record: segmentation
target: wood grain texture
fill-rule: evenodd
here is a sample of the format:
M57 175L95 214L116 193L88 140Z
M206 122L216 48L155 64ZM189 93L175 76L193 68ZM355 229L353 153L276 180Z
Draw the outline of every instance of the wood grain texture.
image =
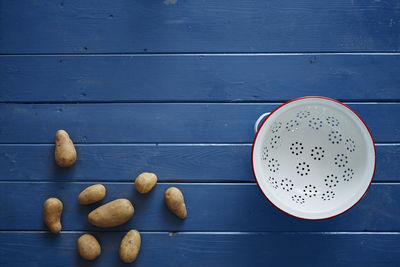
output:
M142 232L142 248L135 266L325 266L400 266L400 191L398 162L400 158L400 0L346 0L330 1L308 0L210 0L198 1L176 0L137 1L125 0L106 1L48 0L0 1L0 266L123 266L117 254L122 235L134 227ZM274 208L264 197L254 182L250 167L250 151L253 138L253 124L260 114L270 111L282 102L303 95L322 95L349 102L366 122L377 143L377 168L374 182L364 198L351 210L333 219L312 222L293 218ZM130 199L135 207L135 214L129 222L119 227L102 229L89 225L87 214L101 204L122 197ZM78 161L71 169L60 169L54 164L53 147L55 131L66 128L77 145ZM50 197L58 197L64 202L63 231L57 237L47 232L42 217L43 202ZM102 245L102 256L94 262L83 261L76 252L76 239L86 231L92 231ZM181 221L164 206L164 191L171 186L177 186L183 191L188 211L187 220ZM100 181L108 188L105 201L89 206L80 206L76 200L82 189ZM134 188L133 179L141 171L155 171L161 181L149 195L140 195Z
M387 54L373 55L359 54L355 55L325 54L297 55L245 55L182 55L70 56L0 56L0 102L43 102L138 101L280 101L307 95L321 95L346 101L359 100L367 101L381 100L400 101L400 91L398 87L400 80L400 54Z
M142 195L136 192L133 183L103 183L107 191L105 199L101 202L94 205L84 206L78 204L77 199L79 193L92 183L58 182L41 182L37 183L25 182L0 182L0 203L4 204L0 212L0 230L46 230L42 216L42 206L45 200L50 197L58 197L64 204L62 219L63 230L95 230L108 231L136 229L151 231L281 231L289 232L304 231L400 231L400 207L398 203L400 192L400 184L373 184L363 199L354 207L344 214L329 220L317 221L306 221L288 216L271 205L264 197L256 184L191 184L159 183L149 195ZM87 217L88 213L98 206L118 198L126 198L132 201L135 208L135 213L130 221L123 225L112 228L98 228L89 224ZM188 213L187 219L183 220L179 219L166 208L164 201L164 191L171 186L176 186L183 192Z
M17 1L6 0L1 2L0 8L2 21L0 28L1 35L7 37L0 40L0 53L75 53L128 52L249 52L328 51L399 51L400 31L400 6L398 0L378 1L348 1L342 0L328 3L315 0L292 1L288 0L261 1L251 0L220 1L216 0L198 1L139 1L119 0L111 2L103 0L99 1Z
M142 242L139 256L132 266L221 266L225 265L234 266L266 266L266 264L276 266L308 266L313 267L326 266L330 267L345 266L380 266L385 267L398 266L400 262L400 257L398 252L400 248L400 235L396 233L338 233L334 234L320 233L300 233L296 234L284 233L179 233L175 234L163 233L141 232ZM102 245L102 254L95 262L83 261L76 252L76 241L82 233L72 232L63 232L56 236L39 232L0 232L0 266L43 266L44 261L52 266L127 266L118 258L118 246L125 232L103 233L93 233Z
M151 104L138 103L134 104L126 103L114 104L0 104L0 120L2 124L0 131L0 139L2 143L53 143L55 132L60 129L66 129L74 143L114 143L147 142L156 143L160 142L219 143L252 142L254 137L253 124L260 114L270 111L277 107L277 104L222 104L218 103L204 104L157 103ZM395 143L400 141L400 104L394 103L366 104L349 104L365 121L369 127L376 142L390 142Z
M54 164L54 145L14 145L2 144L0 148L0 180L27 181L132 181L140 173L146 171L156 172L159 181L206 182L254 182L250 159L251 151L251 144L152 144L144 145L122 144L95 144L91 145L83 144L75 145L78 155L78 160L72 168L59 168ZM400 145L396 144L384 145L379 143L376 147L377 153L377 163L374 181L398 182L400 178L400 170L397 165L400 160Z

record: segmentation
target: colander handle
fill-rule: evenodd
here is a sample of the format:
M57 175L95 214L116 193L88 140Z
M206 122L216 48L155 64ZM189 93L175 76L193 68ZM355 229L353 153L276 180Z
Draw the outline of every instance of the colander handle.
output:
M260 123L264 118L270 114L270 112L266 113L265 113L260 116L257 120L254 125L254 130L256 134L258 130L258 127Z

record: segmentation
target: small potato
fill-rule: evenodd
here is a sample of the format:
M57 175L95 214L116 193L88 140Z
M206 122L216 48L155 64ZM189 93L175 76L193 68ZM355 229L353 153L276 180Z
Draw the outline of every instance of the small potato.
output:
M129 220L133 216L134 212L134 208L131 202L127 199L117 199L101 206L94 210L88 215L88 219L90 223L96 226L101 227L112 227L117 226L123 224Z
M99 243L96 238L92 235L88 234L82 234L77 241L77 248L79 253L81 257L87 260L93 260L97 258L101 253L101 247Z
M68 134L65 130L59 130L56 132L55 145L55 160L58 166L63 167L68 167L72 166L75 162L77 157L77 154L73 143Z
M59 199L55 198L50 198L45 201L43 208L43 211L44 221L46 225L51 232L55 234L57 234L61 231L62 227L61 222L61 216L63 209L63 205L61 201Z
M137 191L142 194L146 194L150 192L156 185L157 181L157 176L153 173L144 172L137 176L137 177L134 184Z
M119 251L119 255L122 261L126 263L131 263L136 260L137 257L139 253L141 244L141 237L138 231L136 230L130 230L123 238L121 242Z
M186 206L184 202L184 198L182 193L178 188L174 187L169 187L165 192L165 202L168 208L177 216L182 219L186 219L187 213Z
M105 187L101 184L96 184L88 187L79 194L78 201L80 204L85 205L92 204L100 201L105 198L106 191Z

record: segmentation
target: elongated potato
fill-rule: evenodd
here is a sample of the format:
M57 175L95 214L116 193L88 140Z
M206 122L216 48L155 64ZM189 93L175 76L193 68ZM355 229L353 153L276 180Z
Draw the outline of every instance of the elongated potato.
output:
M144 172L137 176L137 177L134 184L137 191L142 194L146 194L150 192L156 185L157 181L157 176L153 173Z
M61 231L62 227L61 222L61 216L63 209L63 205L61 201L59 199L55 198L50 198L45 201L43 208L43 211L44 221L46 225L51 232L55 234L57 234Z
M177 216L182 219L186 219L187 213L186 206L184 202L184 198L182 193L178 188L174 187L171 187L166 190L165 195L165 202L168 208Z
M95 203L100 201L105 198L106 191L105 187L101 184L96 184L86 188L86 189L82 191L78 197L78 202L83 205L86 205Z
M138 231L136 230L130 230L123 238L121 242L119 251L119 255L122 261L126 263L131 263L136 260L137 257L139 253L141 244L141 237Z
M79 253L81 257L87 260L93 260L100 256L101 252L101 247L99 243L96 238L92 235L88 234L83 234L85 235L80 236L78 240L77 241L77 248Z
M129 220L133 216L134 212L134 208L131 202L127 199L117 199L99 207L91 212L88 216L89 222L94 225L100 227L112 227L117 226L123 224Z
M65 130L59 130L56 132L55 145L55 160L57 164L61 167L68 167L72 166L75 162L77 157L77 154L74 146L73 143L68 134Z

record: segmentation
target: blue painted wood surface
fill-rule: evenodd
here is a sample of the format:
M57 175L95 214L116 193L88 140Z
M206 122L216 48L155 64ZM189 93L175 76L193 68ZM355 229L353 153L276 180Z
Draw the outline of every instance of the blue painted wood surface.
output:
M331 2L315 0L273 0L269 1L249 0L213 0L199 1L169 0L145 1L117 0L110 2L106 0L74 1L63 0L53 1L24 1L2 0L0 8L2 21L0 31L6 38L2 38L0 44L0 53L64 53L175 52L319 52L365 51L399 52L400 10L398 0L375 1L363 0L342 0Z
M145 1L140 0L92 1L61 0L15 1L3 0L0 4L0 266L123 266L117 254L120 240L128 229L137 228L142 234L142 248L136 266L400 266L400 204L400 162L400 1L341 0L332 2L313 0L262 0L204 1L169 0ZM368 125L377 144L377 169L371 188L359 204L343 215L324 221L304 221L287 216L269 204L258 189L251 172L250 154L254 122L260 114L270 111L286 100L305 95L321 95L343 100L358 112ZM128 197L135 205L135 215L127 224L112 229L98 229L87 222L87 213L101 203L84 207L77 204L77 197L82 188L100 181L108 188L105 202L121 197ZM53 160L54 135L59 128L67 129L76 145L79 160L71 169L60 169ZM57 237L48 233L42 219L42 202L53 195L64 201L63 230ZM184 192L189 214L185 221L179 220L166 209L163 200L164 189L176 185ZM76 239L88 231L94 233L102 245L102 255L94 262L85 262L76 254ZM160 182L152 193L144 197L134 191L133 178L142 171L156 171Z
M206 232L164 233L155 233L141 232L142 244L140 253L136 262L130 265L122 263L118 256L118 247L124 233L120 232L109 233L99 232L93 233L98 239L102 247L102 255L94 262L88 262L81 259L75 249L77 237L86 232L64 232L56 236L43 232L1 232L0 237L0 244L7 244L7 250L0 250L0 264L6 266L14 265L23 266L43 266L43 262L51 262L51 266L172 266L250 266L301 266L318 267L322 266L335 267L339 266L360 267L368 266L389 267L397 267L400 260L400 235L396 233L302 233L210 233Z
M278 104L243 103L237 104L227 103L119 103L114 104L6 104L0 105L0 120L4 123L0 130L0 137L1 143L54 143L55 132L59 129L64 129L70 132L74 141L78 143L173 143L179 142L190 143L248 143L253 141L254 137L253 125L255 120L263 113L271 111L276 108ZM400 105L393 103L359 103L348 105L364 118L376 142L400 142Z
M122 55L58 56L0 56L0 87L0 101L8 102L49 102L132 101L267 101L279 102L306 95L322 95L337 99L351 101L400 100L400 91L398 86L400 82L400 54L285 54L255 55L251 54L229 55L207 55Z
M0 181L81 181L133 181L139 173L151 170L158 174L158 181L169 182L255 182L250 164L251 144L79 144L75 146L79 156L73 168L67 169L58 168L53 160L54 144L35 144L21 145L1 144L0 149ZM400 178L400 169L397 165L400 161L400 144L376 144L377 162L374 182L398 182Z
M162 183L157 185L153 192L148 195L141 195L135 191L133 183L103 183L107 190L105 200L98 204L87 206L78 205L77 198L81 190L94 183L60 182L39 182L35 183L25 182L0 182L0 202L9 204L0 210L0 230L44 230L41 207L46 198L58 196L64 203L63 220L63 230L127 231L131 229L138 229L146 231L279 231L287 232L306 231L398 231L400 223L400 208L398 204L400 196L400 185L382 184L373 184L368 193L354 208L342 215L332 219L312 222L293 218L279 211L266 200L255 183L200 183L195 184L187 183ZM98 228L90 225L87 219L88 213L98 206L118 198L127 198L131 200L135 208L135 213L130 221L125 224L115 228ZM186 198L188 217L183 221L176 217L164 206L164 191L171 186L175 186L181 189ZM13 198L13 202L6 201ZM20 218L29 218L24 221Z

